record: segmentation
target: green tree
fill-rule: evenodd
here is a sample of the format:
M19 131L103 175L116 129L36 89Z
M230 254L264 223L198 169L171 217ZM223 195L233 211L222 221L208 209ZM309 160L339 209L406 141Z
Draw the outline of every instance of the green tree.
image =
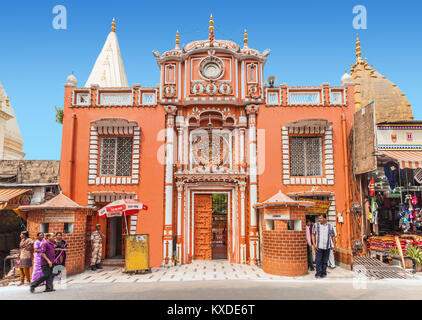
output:
M62 124L63 124L63 109L57 106L55 106L56 114L56 122Z

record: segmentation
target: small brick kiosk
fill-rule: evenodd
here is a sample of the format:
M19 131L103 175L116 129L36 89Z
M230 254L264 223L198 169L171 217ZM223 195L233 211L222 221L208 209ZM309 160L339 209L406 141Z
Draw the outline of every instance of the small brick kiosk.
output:
M60 194L52 199L40 205L34 205L20 206L19 210L27 213L27 229L32 239L36 239L36 235L39 231L53 233L62 232L64 240L68 243L68 248L66 252L66 269L67 275L83 272L85 267L85 256L87 244L86 239L87 217L96 213L91 207L84 207L79 205L64 195Z
M262 267L265 272L276 275L285 276L299 276L307 274L307 254L306 231L306 208L312 206L313 202L303 201L296 201L290 198L279 191L276 195L261 203L256 204L255 207L259 213L262 242L261 243Z

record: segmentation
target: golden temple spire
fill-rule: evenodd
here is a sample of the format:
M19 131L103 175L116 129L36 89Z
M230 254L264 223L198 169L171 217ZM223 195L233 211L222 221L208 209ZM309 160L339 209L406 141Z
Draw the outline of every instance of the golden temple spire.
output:
M246 28L244 31L244 47L247 48L248 46L248 36Z
M214 40L214 28L213 24L214 24L213 18L211 13L209 23L209 39L210 41Z
M175 49L180 50L180 38L179 31L177 31L176 34L176 38L175 42L176 44Z
M114 17L112 21L111 32L115 32L116 30L116 26L115 19Z
M362 63L363 61L363 59L361 57L361 50L359 36L357 33L356 48L356 55L357 59L356 62L358 63Z

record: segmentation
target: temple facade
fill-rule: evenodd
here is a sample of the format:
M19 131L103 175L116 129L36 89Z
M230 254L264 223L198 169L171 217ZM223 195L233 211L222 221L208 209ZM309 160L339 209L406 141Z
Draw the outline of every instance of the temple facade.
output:
M208 39L192 42L181 48L178 32L174 48L164 53L153 51L160 72L159 87L128 86L116 33L115 22L85 86L78 87L75 75L69 76L65 88L60 184L64 194L82 206L92 206L93 214L87 217L87 224L101 223L105 237L103 258L123 257L125 225L121 218L102 218L96 216L96 210L116 199L129 198L141 200L149 209L127 219L129 233L150 234L150 266L157 266L189 263L193 260L227 259L235 263L261 264L262 232L275 227L270 223L264 223L257 206L279 192L292 199L289 203L313 202L307 213L307 219L314 220L317 214L325 212L338 233L337 261L351 263L350 217L348 139L353 122L354 104L354 86L350 77L344 77L342 85L290 86L283 84L275 86L274 79L264 79L264 69L270 50L258 51L249 47L246 29L242 47L231 41L215 39L212 16L209 22ZM289 221L286 225L293 230L304 230L304 223ZM283 219L282 215L264 220Z

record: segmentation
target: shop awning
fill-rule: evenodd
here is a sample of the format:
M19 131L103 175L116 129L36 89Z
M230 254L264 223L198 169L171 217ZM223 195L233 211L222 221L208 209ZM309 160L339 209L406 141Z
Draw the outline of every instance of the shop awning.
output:
M0 202L7 202L12 199L26 192L31 191L31 189L22 189L10 188L6 188L4 189L0 189Z
M422 150L378 150L385 155L398 161L399 161L400 168L422 168Z
M0 210L4 209L8 204L9 201L29 191L31 191L31 189L11 188L3 188L5 189L0 189Z

